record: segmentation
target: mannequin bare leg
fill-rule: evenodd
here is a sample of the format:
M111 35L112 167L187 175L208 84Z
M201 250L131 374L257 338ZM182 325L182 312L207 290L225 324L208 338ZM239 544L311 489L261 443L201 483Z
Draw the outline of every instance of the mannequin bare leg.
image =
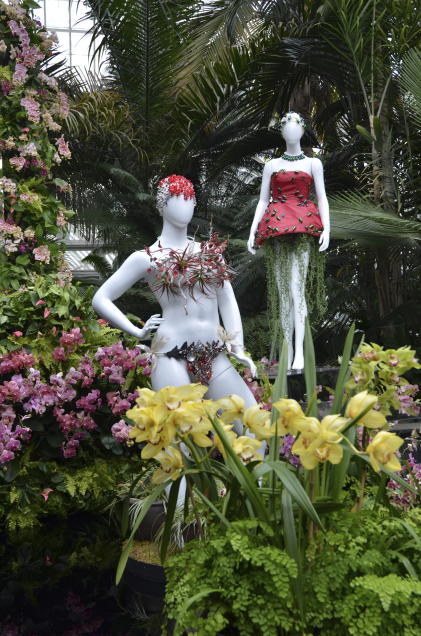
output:
M304 352L303 348L305 327L305 321L307 314L307 307L305 297L305 289L306 279L309 261L310 247L308 246L306 251L292 255L291 276L291 281L290 285L293 307L293 316L295 335L295 354L292 369L296 370L300 370L304 368Z
M293 361L293 333L294 327L293 302L291 292L288 294L288 298L285 298L282 282L282 276L286 276L286 272L281 271L280 246L277 240L275 243L275 278L278 290L279 304L279 311L281 326L283 337L286 341L288 345L288 369L290 369Z

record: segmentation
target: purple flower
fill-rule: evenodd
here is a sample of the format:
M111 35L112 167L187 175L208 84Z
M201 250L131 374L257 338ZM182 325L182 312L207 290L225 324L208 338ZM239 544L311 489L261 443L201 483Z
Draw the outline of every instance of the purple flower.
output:
M114 424L111 428L112 435L117 442L124 443L129 440L129 432L131 427L126 424L124 420L120 420L120 421Z

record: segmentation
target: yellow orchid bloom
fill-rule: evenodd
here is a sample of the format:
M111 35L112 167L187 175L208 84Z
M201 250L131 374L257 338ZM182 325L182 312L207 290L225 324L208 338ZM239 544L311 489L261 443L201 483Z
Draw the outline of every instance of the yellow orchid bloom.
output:
M371 465L376 472L380 472L381 467L393 472L401 470L401 465L395 454L396 450L403 444L403 440L398 436L396 434L385 431L380 431L375 436L367 447L365 452L368 454Z
M241 418L244 412L245 407L245 403L244 399L237 395L232 394L226 398L222 398L215 401L218 405L220 409L224 409L220 417L225 424L230 424L236 420Z
M301 462L306 469L313 469L320 462L324 462L328 461L333 464L338 464L341 460L343 456L343 449L339 444L343 437L340 433L343 428L347 424L348 420L336 414L326 416L320 423L316 418L300 418L301 431L300 435L292 447L292 452L300 457Z
M163 482L170 478L175 481L180 476L183 466L182 454L179 450L172 446L169 446L165 451L161 451L155 455L155 459L162 465L154 474L152 478L152 482L158 484Z
M378 397L376 395L370 394L365 390L353 396L348 402L345 413L348 418L355 418L367 407L376 405L378 401ZM359 424L363 425L368 428L383 428L387 423L385 416L379 411L373 408L372 408L359 420Z
M233 428L232 424L226 424L219 420L219 422L223 429L229 442L232 446L234 441L237 437L237 434L231 429ZM214 439L213 437L214 444L220 453L225 457L226 455L224 447L218 434L214 430Z
M300 405L296 400L286 398L282 398L273 404L279 415L277 422L278 435L297 434L297 428L294 420L298 417L304 417L304 414Z
M253 405L244 411L243 419L243 423L258 440L265 440L269 439L275 435L275 424L271 424L271 412L261 408L257 405Z
M234 451L241 459L245 463L249 463L250 461L261 460L260 455L256 451L261 448L261 443L257 439L251 438L247 436L241 436L236 438L233 442L232 447Z
M154 406L141 408L135 407L127 412L127 416L131 418L135 421L135 425L129 430L129 437L137 442L149 442L142 450L141 456L145 459L152 457L174 439L176 432L175 426L166 415L166 410L161 406Z
M199 383L184 385L178 387L172 386L164 387L156 392L146 388L138 389L139 397L135 400L139 407L158 405L162 405L171 411L178 408L184 401L196 401L202 399L209 388Z
M171 420L176 425L178 433L182 436L190 435L195 443L201 447L211 446L212 442L208 435L212 427L208 418L204 416L203 405L199 402L185 402L183 405L171 414Z

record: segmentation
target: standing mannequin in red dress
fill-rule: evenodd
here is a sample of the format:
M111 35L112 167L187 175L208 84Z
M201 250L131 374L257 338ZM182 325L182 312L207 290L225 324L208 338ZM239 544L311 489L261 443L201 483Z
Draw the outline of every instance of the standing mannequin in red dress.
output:
M329 207L325 191L322 162L318 159L307 157L302 151L300 143L305 127L304 119L296 112L288 112L281 120L281 131L286 143L286 152L280 157L269 161L264 165L260 196L250 231L250 235L247 246L250 253L255 254L254 244L270 246L272 257L270 263L278 293L280 327L288 344L288 369L301 370L304 365L303 347L305 320L307 313L305 294L306 280L312 246L310 242L318 240L320 253L328 248L330 233ZM310 186L314 183L319 209L308 199ZM283 253L289 254L287 258L281 257Z

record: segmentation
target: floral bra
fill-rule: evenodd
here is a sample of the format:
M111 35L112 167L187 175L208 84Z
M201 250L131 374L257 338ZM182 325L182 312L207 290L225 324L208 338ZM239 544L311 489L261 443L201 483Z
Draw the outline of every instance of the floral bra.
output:
M233 278L235 271L225 261L222 256L227 246L227 241L219 241L219 233L213 233L209 239L200 243L200 250L195 250L195 241L190 242L183 251L162 247L158 241L159 248L153 254L148 246L145 250L155 267L153 271L155 279L150 285L153 292L158 292L177 295L179 294L186 298L185 289L193 299L195 289L199 289L201 293L208 294L214 291L215 287L221 287L224 282ZM153 272L151 267L148 271Z

